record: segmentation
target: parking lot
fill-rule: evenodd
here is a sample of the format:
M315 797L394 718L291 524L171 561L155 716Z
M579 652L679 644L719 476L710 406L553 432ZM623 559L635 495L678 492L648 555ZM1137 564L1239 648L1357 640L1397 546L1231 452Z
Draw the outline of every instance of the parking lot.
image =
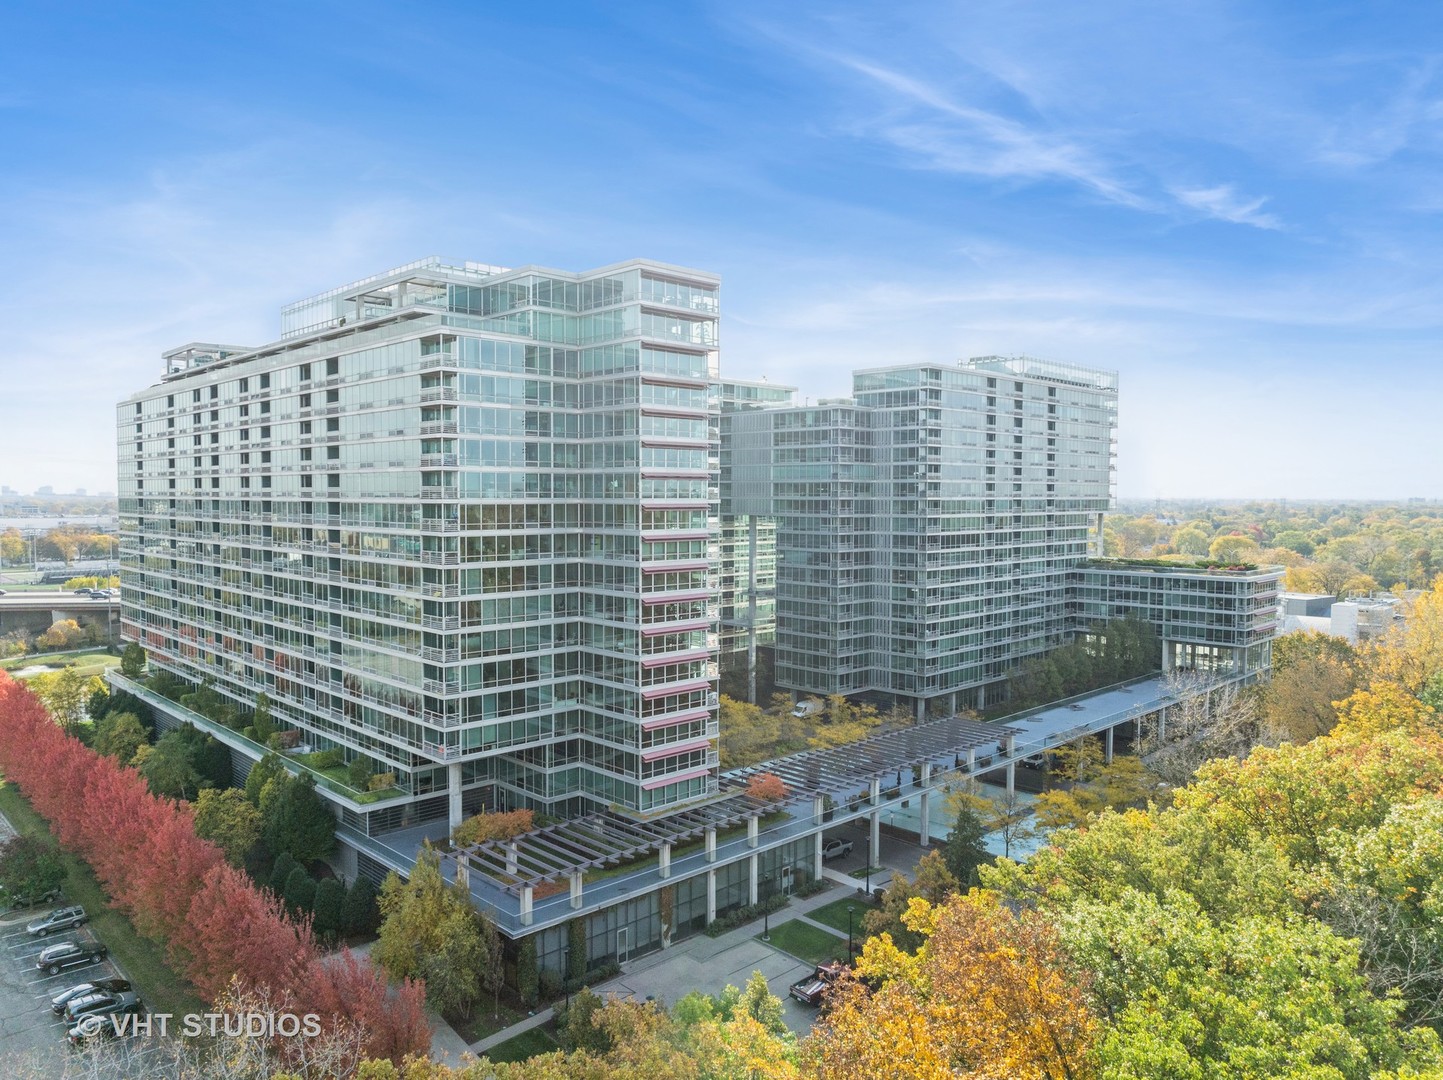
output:
M63 1019L53 1013L49 1004L54 996L71 986L100 979L128 977L109 959L84 963L51 975L36 968L36 958L46 947L66 941L95 941L88 926L55 932L43 938L26 932L26 923L54 909L48 905L0 916L0 1074L8 1075L4 1060L19 1057L40 1064L42 1075L48 1069L60 1076L65 1061L73 1052L66 1041L66 1027ZM138 1050L144 1054L148 1047L138 1046Z

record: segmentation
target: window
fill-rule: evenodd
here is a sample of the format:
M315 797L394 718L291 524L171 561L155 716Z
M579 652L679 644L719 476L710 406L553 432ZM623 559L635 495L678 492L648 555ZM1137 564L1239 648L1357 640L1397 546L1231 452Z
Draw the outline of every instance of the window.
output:
M260 430L260 439L267 439L271 438L271 429L269 425L263 425Z
M303 409L311 407L311 393L300 394L299 407Z
M338 403L339 399L339 390L334 388L326 390L326 402L329 404Z
M300 381L309 381L311 378L311 363L301 364L298 370Z
M248 391L248 386L249 382L248 378L241 378L239 381L239 392L244 393Z
M218 399L218 385L211 385L209 392L209 399L213 401Z
M167 395L167 408L174 408L174 395Z
M327 486L330 488L339 488L340 484L340 477L339 473L332 473L327 476Z
M271 463L271 451L266 450L261 452L261 463Z
M201 393L199 388L195 388L192 392L192 403L201 401Z
M270 374L261 374L259 382L260 389L268 389L270 386Z
M336 445L327 446L327 460L339 460L340 454L340 447Z
M240 407L240 411L239 415L242 417L249 417L249 405L243 403Z
M326 376L334 376L339 374L339 357L333 357L326 360Z
M326 419L327 426L326 428L327 432L339 432L339 418L333 417Z
M312 428L312 423L308 420L300 422L300 434L305 435L311 434Z
M248 465L250 461L250 453L242 453L240 456L240 463L243 465Z
M300 452L300 460L304 462L312 460L312 449L308 447L303 447Z

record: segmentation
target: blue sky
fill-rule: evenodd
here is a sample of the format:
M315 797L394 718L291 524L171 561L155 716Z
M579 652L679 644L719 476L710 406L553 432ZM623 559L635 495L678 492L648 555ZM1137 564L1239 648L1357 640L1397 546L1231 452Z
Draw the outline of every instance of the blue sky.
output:
M638 255L707 268L723 275L723 368L729 375L795 382L811 397L845 394L854 367L1019 352L1119 370L1121 496L1443 497L1440 338L1443 321L1443 7L1425 4L910 3L414 4L334 3L9 5L0 46L0 483L114 489L114 401L159 378L161 350L195 339L255 345L278 337L281 304L424 255L584 269Z

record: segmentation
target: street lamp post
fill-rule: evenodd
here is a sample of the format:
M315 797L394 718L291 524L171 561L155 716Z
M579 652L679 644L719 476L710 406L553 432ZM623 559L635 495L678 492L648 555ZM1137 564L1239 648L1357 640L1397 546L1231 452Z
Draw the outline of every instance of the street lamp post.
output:
M565 1002L567 1011L569 1012L571 995L570 988L570 977L569 973L570 969L569 959L571 954L571 949L569 945L564 947L563 964L563 987L565 995Z
M849 904L847 908L848 918L848 963L851 964L853 957L853 920L855 908Z
M764 942L770 942L769 929L769 911L764 911L764 932L760 939Z

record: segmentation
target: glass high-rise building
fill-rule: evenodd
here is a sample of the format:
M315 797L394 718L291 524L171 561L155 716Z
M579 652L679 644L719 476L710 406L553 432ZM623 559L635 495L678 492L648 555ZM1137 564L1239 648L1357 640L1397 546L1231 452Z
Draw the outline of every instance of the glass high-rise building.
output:
M998 700L1010 670L1027 657L1055 648L1070 638L1065 575L1097 549L1101 515L1112 505L1117 387L1112 373L1027 358L986 357L955 365L919 364L857 371L851 398L735 415L731 429L734 511L776 517L776 683L801 694L871 693L946 712Z
M329 787L347 825L364 833L459 816L483 806L526 807L565 817L603 806L643 815L687 804L715 793L718 600L718 278L704 272L637 259L582 274L426 259L292 304L282 310L282 338L258 348L193 343L167 353L163 380L118 405L123 621L125 636L146 646L152 666L214 689L241 710L264 691L279 722L315 750L333 749L397 780L381 803Z

